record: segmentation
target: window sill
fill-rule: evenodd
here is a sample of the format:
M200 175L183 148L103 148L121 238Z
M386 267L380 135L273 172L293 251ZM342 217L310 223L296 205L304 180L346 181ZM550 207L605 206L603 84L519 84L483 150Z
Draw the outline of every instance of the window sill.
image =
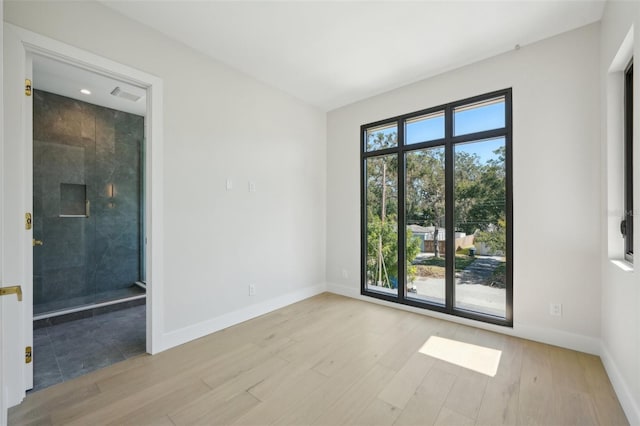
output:
M621 269L622 271L627 272L632 272L634 271L633 264L625 260L619 259L610 259L610 262L614 265Z

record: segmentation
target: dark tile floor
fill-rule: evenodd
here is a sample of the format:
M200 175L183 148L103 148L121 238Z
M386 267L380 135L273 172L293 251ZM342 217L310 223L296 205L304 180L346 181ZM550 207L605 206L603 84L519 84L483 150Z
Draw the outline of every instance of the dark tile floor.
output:
M146 331L146 305L141 305L54 325L48 325L34 330L33 360L34 364L34 387L32 391L36 391L90 372L137 355L145 353Z

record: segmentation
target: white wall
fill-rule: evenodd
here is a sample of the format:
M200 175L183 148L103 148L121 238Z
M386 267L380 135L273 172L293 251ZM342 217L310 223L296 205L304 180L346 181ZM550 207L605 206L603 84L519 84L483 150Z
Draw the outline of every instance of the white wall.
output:
M602 282L602 331L602 359L620 400L631 424L640 424L640 275L638 266L640 262L636 256L634 272L625 272L609 260L622 258L623 241L618 230L623 208L622 187L623 155L622 146L623 89L621 67L625 66L630 55L634 56L636 66L640 57L640 3L608 1L601 24L601 57L600 64L602 97L608 101L602 105L602 178L603 198L601 228L603 243L601 248ZM637 171L640 158L638 143L640 136L640 77L636 67L634 78L634 165L634 195L637 212L640 198L640 175ZM634 29L633 45L628 52L620 47L633 25ZM640 229L640 223L636 216L634 229ZM637 230L635 236L635 248L640 240ZM622 64L612 66L616 58L622 60Z
M508 87L513 87L514 301L514 328L489 327L477 322L472 324L593 353L599 353L600 317L600 236L598 231L600 222L599 73L599 25L594 24L517 50L332 111L328 114L327 279L331 291L354 296L360 292L359 274L360 262L359 127L363 124ZM563 317L549 316L549 302L563 303Z
M323 290L325 279L326 118L323 112L194 51L95 2L5 2L5 21L160 77L164 83L164 264L165 302L163 331L167 337L166 345L171 346ZM225 185L227 177L233 180L233 189L227 192ZM249 297L249 283L256 285L256 295ZM248 180L255 182L256 192L248 192Z

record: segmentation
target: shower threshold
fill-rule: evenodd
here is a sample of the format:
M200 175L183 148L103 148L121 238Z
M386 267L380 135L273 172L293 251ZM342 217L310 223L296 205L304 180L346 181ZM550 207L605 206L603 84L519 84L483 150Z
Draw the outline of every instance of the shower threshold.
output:
M34 304L34 321L63 316L88 311L109 307L116 308L114 305L125 304L129 306L133 304L143 304L146 297L146 290L137 285L133 285L127 288L109 291L90 296L78 297L61 301L47 302L49 303Z

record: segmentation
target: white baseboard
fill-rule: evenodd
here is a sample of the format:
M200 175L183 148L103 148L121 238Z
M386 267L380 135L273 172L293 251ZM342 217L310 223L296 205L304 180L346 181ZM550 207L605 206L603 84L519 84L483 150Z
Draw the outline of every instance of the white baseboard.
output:
M604 344L602 344L601 351L601 359L610 380L622 407L626 415L630 425L640 425L640 407L637 401L633 397L633 395L628 386L623 375L620 372L616 364Z
M349 287L335 284L331 283L327 283L326 287L326 291L336 294L363 300L368 300L372 298L366 298L360 294L359 288L355 288L350 286Z
M160 351L166 350L218 331L265 314L316 295L326 291L326 284L319 284L314 286L308 287L234 311L227 313L215 318L177 330L167 333L162 336L162 347Z
M600 356L601 343L600 339L590 336L568 332L551 328L534 326L528 324L514 323L513 333L505 333L518 337L552 345L590 354Z
M371 297L361 295L359 289L338 285L331 283L327 283L327 291L337 294L369 302L404 310L457 323L526 339L536 341L596 355L600 355L600 351L601 347L599 339L592 337L548 328L544 328L515 322L513 328L490 324L428 310L385 301Z

